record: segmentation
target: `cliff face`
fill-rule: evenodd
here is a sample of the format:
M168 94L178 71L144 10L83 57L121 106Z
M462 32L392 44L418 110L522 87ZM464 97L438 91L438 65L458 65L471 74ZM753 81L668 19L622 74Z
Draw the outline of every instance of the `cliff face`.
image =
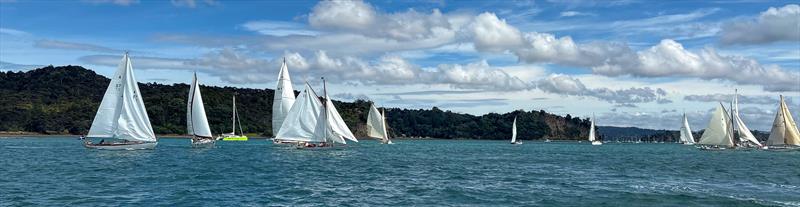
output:
M110 79L79 66L49 66L25 72L0 72L0 131L25 131L58 134L86 134ZM564 117L540 111L515 111L503 114L492 113L479 116L443 111L435 107L431 109L409 109L387 108L386 112L390 135L394 137L413 137L487 139L510 139L512 120L517 116L518 138L523 139L584 139L588 133L589 121L568 116ZM231 131L231 96L237 93L237 107L241 116L242 128L247 133L256 133L266 136L272 136L271 117L273 90L225 87L202 86L201 88L210 125L214 134ZM139 85L155 134L184 134L186 119L186 98L189 88L187 84L166 85L154 83L140 83ZM363 137L366 133L366 120L369 102L358 100L354 102L334 102L341 115L356 136Z

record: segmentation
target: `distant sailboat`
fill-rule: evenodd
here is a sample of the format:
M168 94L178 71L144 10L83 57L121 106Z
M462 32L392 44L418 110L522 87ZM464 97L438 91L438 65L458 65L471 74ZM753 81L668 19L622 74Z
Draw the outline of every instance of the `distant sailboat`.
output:
M602 142L596 139L595 123L595 119L593 115L591 122L589 134L588 140L590 141L592 145L602 145Z
M221 139L225 141L248 141L248 136L244 135L243 130L242 130L238 112L236 106L236 99L234 94L232 101L232 132L230 133L225 133L221 135L221 136L216 139ZM239 132L240 132L237 136L236 132L235 134L236 130L237 122L239 125Z
M517 130L516 123L517 117L515 117L513 121L512 128L512 133L511 144L522 144L522 142L521 141L517 141Z
M767 147L763 147L766 149L788 149L800 147L800 133L794 120L786 104L782 95L781 95L778 109L773 124L770 135L766 143Z
M680 130L680 140L683 144L687 145L691 145L695 144L695 141L690 128L686 114L684 112L682 126Z
M389 138L385 118L385 113L380 113L376 107L371 103L367 119L367 126L368 136L379 139L384 144L392 144L392 142Z
M741 118L739 114L738 107L738 89L734 96L733 107L733 121L737 124L735 125L738 129L739 141L739 146L743 147L755 145L759 147L763 147L761 143L758 141L745 124ZM746 144L749 142L750 144Z
M285 58L281 66L280 71L278 75L278 80L276 88L274 92L272 111L272 131L274 136L277 135L285 119L296 99L294 93Z
M199 82L195 73L193 77L193 82L190 88L187 105L187 131L192 137L191 142L193 146L213 146L215 139L214 139L210 129L204 107L204 103L201 95Z
M88 140L83 141L86 148L117 150L154 149L157 144L157 139L154 133L146 110L134 75L131 61L127 52L126 52L106 91L92 124L87 137L92 138L104 138L104 139L97 143L93 143ZM106 142L105 138L116 139L123 141L118 142Z
M713 113L711 118L709 121L708 126L702 135L698 144L703 145L700 149L724 149L727 147L733 147L732 125L730 121L730 118L721 102L720 104Z

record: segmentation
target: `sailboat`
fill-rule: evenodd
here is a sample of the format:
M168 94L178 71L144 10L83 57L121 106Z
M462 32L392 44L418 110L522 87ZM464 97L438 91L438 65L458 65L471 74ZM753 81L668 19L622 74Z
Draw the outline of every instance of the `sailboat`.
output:
M157 139L154 133L135 78L131 61L126 51L117 70L111 79L91 126L89 132L86 137L91 138L103 138L99 143L93 143L89 140L84 139L84 146L88 148L114 150L154 149L157 144ZM106 139L114 139L106 143Z
M385 110L384 113L379 112L377 108L371 103L367 119L367 126L368 136L379 139L384 144L393 144L388 135L385 118Z
M766 143L767 146L763 147L765 149L789 149L800 148L800 133L794 120L786 104L782 95L781 95L778 109L773 124L770 135Z
M702 135L698 143L697 144L703 145L699 148L707 150L722 150L734 146L733 139L733 135L732 126L730 119L724 107L721 102L720 104L713 113L711 118L709 121L708 126Z
M516 123L517 117L515 117L513 121L512 128L512 133L511 144L522 144L522 142L521 141L517 141L517 130Z
M595 119L593 115L591 122L589 134L588 140L590 141L592 145L602 145L602 143L601 141L596 139L595 123Z
M218 137L217 140L221 139L224 141L247 141L249 137L245 136L241 127L241 123L239 119L239 115L237 111L236 104L236 99L234 94L233 98L232 111L232 132L230 133L225 133ZM237 136L236 132L236 128L238 122L239 126L239 132L240 132Z
M346 139L357 142L357 140L342 119L325 90L325 105L321 102L311 86L306 82L305 88L298 97L298 100L294 103L274 140L281 143L296 143L295 146L302 149L311 148L332 147L335 143L346 144ZM323 84L326 84L323 78Z
M683 117L683 121L682 125L680 129L680 140L683 144L687 145L691 145L695 144L695 141L690 128L686 114L684 112Z
M193 146L213 146L215 142L208 123L200 90L200 85L196 73L194 73L193 82L190 88L187 105L187 131L192 137L191 142Z
M746 147L750 146L755 145L759 147L763 147L761 143L758 141L745 124L741 118L739 114L738 107L738 91L737 89L734 96L733 105L733 120L735 125L738 129L739 141L739 147Z
M274 92L272 111L272 127L273 135L277 135L285 119L296 99L294 93L285 58L284 59L280 69L278 76L278 80L276 88Z

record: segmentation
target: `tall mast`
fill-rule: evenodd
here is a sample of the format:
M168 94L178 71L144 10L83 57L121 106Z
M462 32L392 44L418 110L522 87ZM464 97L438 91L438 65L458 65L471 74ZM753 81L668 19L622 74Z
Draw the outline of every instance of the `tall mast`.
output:
M234 135L235 134L236 122L236 110L235 91L234 94L232 98L233 102L232 107L232 133L230 134Z
M322 77L323 85L323 90L325 101L325 103L323 103L324 117L324 125L325 123L324 132L324 136L326 143L328 138L327 136L327 133L329 128L328 123L329 125L328 118L328 111L327 104L329 100L328 99L327 91L326 86L326 82L324 78L325 77ZM330 144L333 145L334 142L332 140Z

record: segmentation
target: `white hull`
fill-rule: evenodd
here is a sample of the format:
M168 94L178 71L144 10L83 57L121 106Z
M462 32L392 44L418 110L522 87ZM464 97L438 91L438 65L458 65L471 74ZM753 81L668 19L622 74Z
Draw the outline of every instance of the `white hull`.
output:
M95 144L88 142L84 142L84 146L87 148L93 149L112 150L151 150L155 148L158 142L131 143L129 144L124 143L102 144Z
M694 143L684 143L684 145L694 145Z
M594 145L601 145L604 144L600 141L592 141L591 144Z
M192 148L193 147L214 147L215 143L215 139L191 139Z
M520 145L523 143L521 142L511 142L511 144L516 145Z
M388 141L382 141L381 144L395 144L390 140L386 140Z

